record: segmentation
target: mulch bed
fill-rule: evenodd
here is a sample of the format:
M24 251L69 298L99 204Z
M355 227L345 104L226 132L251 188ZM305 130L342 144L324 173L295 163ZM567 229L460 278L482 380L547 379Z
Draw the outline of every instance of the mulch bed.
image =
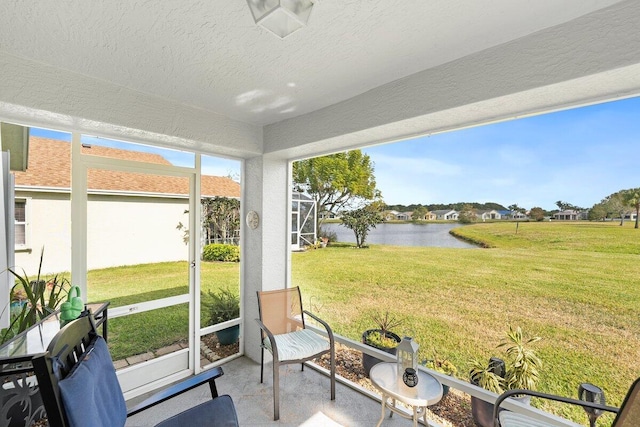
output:
M427 417L437 423L445 427L477 427L472 417L471 410L470 396L457 390L451 389L438 404L429 407ZM336 344L336 370L339 375L360 386L375 393L379 393L366 376L361 361L361 352ZM330 369L329 355L324 355L320 358L315 360L316 363L326 369Z
M217 356L217 358L213 358L207 355L203 355L211 362L231 356L239 352L239 343L236 343L228 345L221 345L218 341L217 337L215 333L212 333L201 337L201 341Z

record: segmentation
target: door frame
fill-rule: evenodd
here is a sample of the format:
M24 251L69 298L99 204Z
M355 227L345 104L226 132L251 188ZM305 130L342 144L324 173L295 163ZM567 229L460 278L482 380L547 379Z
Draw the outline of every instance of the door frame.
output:
M196 153L194 168L160 164L143 163L127 160L96 156L82 153L81 133L73 132L71 146L72 169L71 178L71 240L72 244L71 257L72 284L80 287L82 295L87 295L87 263L88 173L89 169L101 169L189 178L189 193L188 197L189 217L188 261L189 265L189 293L176 296L109 309L109 317L113 318L188 302L189 320L188 347L117 371L117 373L126 399L143 394L199 372L199 358L200 348L199 331L200 280L199 247L201 231L199 226L201 213L199 208L200 180L200 155ZM173 371L168 375L163 373L168 371Z

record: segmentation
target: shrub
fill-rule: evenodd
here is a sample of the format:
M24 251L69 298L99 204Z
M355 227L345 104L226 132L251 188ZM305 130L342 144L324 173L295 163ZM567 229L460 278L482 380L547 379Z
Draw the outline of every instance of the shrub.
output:
M322 238L327 238L328 240L328 242L337 242L337 233L332 231L328 232L322 230L319 235L320 240L322 240Z
M233 262L237 262L240 260L239 247L234 245L226 244L210 244L203 247L202 259L205 261L214 261Z
M240 301L238 296L228 288L224 288L213 292L209 289L208 294L208 301L203 301L203 305L209 310L210 320L211 324L221 323L239 317L240 307Z

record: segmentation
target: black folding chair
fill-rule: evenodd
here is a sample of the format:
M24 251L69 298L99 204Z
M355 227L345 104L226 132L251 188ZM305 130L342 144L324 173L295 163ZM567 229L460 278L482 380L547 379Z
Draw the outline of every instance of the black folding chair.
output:
M46 411L49 425L55 427L103 426L108 427L124 426L127 417L148 409L173 397L206 383L210 386L212 399L177 414L156 425L161 427L200 425L224 427L238 427L237 415L232 399L229 395L218 396L215 380L224 374L221 368L214 368L181 382L158 393L127 411L124 399L106 343L98 334L91 316L85 316L71 322L63 327L53 339L48 347L47 352L34 358L33 365Z
M504 410L501 410L500 406L506 399L515 395L529 395L534 397L557 401L565 403L612 413L616 413L617 415L611 427L636 427L640 426L640 377L633 382L620 408L613 407L581 400L527 390L511 390L501 394L495 403L493 417L495 427L509 427L544 426L545 424L524 415Z

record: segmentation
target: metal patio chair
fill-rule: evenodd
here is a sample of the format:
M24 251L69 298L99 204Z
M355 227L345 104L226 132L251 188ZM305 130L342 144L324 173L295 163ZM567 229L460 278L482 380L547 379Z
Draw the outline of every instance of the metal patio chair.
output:
M295 287L280 290L257 292L260 319L255 319L261 330L261 375L260 382L263 383L264 359L264 350L268 350L273 355L273 388L274 420L279 420L279 371L280 365L296 363L301 363L304 371L304 362L320 356L326 353L330 353L330 376L331 400L335 400L335 350L333 333L329 325L318 317L302 308L302 302L299 287ZM305 327L305 316L309 316L318 322L326 329L328 340L309 329Z
M528 416L505 410L500 410L500 404L506 399L515 395L529 395L534 397L552 400L583 407L590 416L590 425L595 426L595 420L601 411L611 412L617 414L611 427L636 427L640 426L640 377L633 382L620 408L617 408L587 401L527 390L511 390L501 394L495 403L493 417L495 427L546 427L548 424L535 420Z
M32 361L48 419L49 427L77 427L81 426L104 427L124 426L127 417L145 410L198 386L209 383L212 399L177 414L156 425L164 427L182 427L192 425L202 425L222 427L238 427L237 416L233 402L228 395L218 396L215 379L223 375L222 368L214 368L180 382L159 392L127 411L124 399L105 340L96 331L92 316L84 316L65 325L50 342L46 353L34 357Z

